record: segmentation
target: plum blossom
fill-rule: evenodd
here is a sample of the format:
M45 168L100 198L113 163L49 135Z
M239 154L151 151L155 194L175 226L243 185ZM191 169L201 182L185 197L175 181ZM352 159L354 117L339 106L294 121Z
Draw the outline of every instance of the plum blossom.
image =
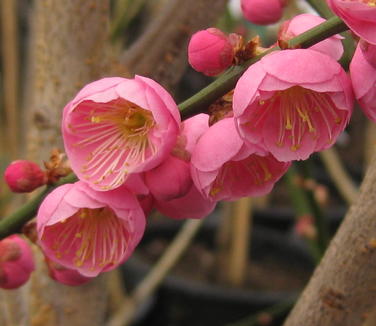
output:
M166 157L174 145L179 131L180 121L180 115L176 105L171 96L158 84L152 80L141 76L137 76L133 79L117 78L105 78L86 85L64 109L62 124L62 129L65 148L73 170L78 177L95 189L102 191L114 189L122 185L130 174L149 170L160 164Z
M375 122L376 122L376 67L372 66L366 59L359 43L357 48L350 64L350 74L354 92L357 100L361 108L368 118Z
M280 162L275 159L271 154L264 151L256 145L246 146L243 140L239 137L233 118L225 118L210 127L208 131L203 134L199 140L192 154L191 167L191 171L194 183L205 197L215 201L222 200L235 200L247 196L258 196L263 195L271 191L275 183L286 171L291 163Z
M192 152L193 152L199 139L209 128L209 116L206 114L199 114L183 122L178 142L172 153L179 162L181 172L178 179L165 178L168 174L161 175L160 182L163 186L164 190L170 190L165 193L171 193L171 189L181 189L180 195L173 198L165 196L155 200L155 206L158 211L171 218L178 219L195 218L193 219L203 218L212 212L216 205L215 201L209 199L200 192L192 181L192 177L190 173L186 175L187 169L190 170ZM178 181L179 183L175 185L164 185L164 183L175 183Z
M199 31L192 35L188 47L188 60L190 65L197 71L209 76L215 76L222 72L230 66L234 58L234 49L230 39L227 35L217 28L208 28L208 29Z
M309 14L301 14L296 16L291 19L286 21L281 25L278 38L281 40L287 41L326 21L324 18L315 15ZM310 49L315 50L321 52L330 56L335 60L339 60L343 53L343 46L341 40L343 37L338 34L336 34L310 47Z
M35 268L32 251L28 243L18 235L12 235L0 241L0 288L7 289L15 289L27 282L31 274Z
M242 12L245 18L254 24L265 25L271 24L276 22L281 19L283 12L283 8L285 5L286 0L267 0L269 1L261 0L241 0L241 6Z
M372 44L376 44L376 0L327 0L328 4L335 14L341 18L355 34Z
M60 264L50 260L46 257L46 261L48 268L50 277L54 280L62 284L72 286L78 286L87 283L92 279L91 277L87 277L81 274L76 270L72 269L69 269Z
M330 57L319 52L309 49L294 49L274 52L266 56L248 69L239 80L234 91L233 112L240 136L250 145L259 145L276 157L279 161L305 160L314 152L321 151L333 145L339 135L343 131L350 119L353 107L353 96L350 79L340 65Z
M371 44L363 40L359 40L359 45L363 53L364 57L368 62L371 65L376 69L376 46L375 44Z
M69 269L75 270L86 277L93 277L102 272L113 269L126 260L131 254L143 235L145 227L145 217L142 209L135 196L124 187L109 191L96 191L80 180L73 184L66 184L57 188L46 197L40 206L37 217L37 228L39 244L47 258Z

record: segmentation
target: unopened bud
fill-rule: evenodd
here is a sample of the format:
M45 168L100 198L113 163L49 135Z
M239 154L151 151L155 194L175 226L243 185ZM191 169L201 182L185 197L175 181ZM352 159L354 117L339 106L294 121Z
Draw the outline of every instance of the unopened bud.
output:
M9 165L5 171L4 176L6 182L11 190L12 191L18 193L30 192L43 185L46 183L46 175L36 163L30 161L24 160L18 160L13 162Z
M245 18L251 22L255 24L264 25L275 23L282 17L283 12L283 8L285 5L285 0L241 0L241 6L242 12Z
M35 267L33 260L32 251L28 243L18 235L12 235L1 241L0 242L0 288L9 289L17 288L26 283Z
M191 37L188 47L188 60L192 68L208 76L214 76L219 74L231 66L234 58L234 52L233 45L228 36L218 29L214 28L211 28L199 31Z

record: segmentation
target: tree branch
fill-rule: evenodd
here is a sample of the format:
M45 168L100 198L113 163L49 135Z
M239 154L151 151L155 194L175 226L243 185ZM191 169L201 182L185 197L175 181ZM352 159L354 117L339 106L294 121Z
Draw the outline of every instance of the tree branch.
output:
M150 25L144 34L134 44L131 48L125 51L122 62L132 74L144 75L154 79L169 89L176 85L185 71L187 63L187 45L191 35L198 30L209 27L214 24L219 15L225 8L228 0L197 0L193 1L179 0L170 0L166 5L159 15Z
M287 320L283 326L348 326L361 325L366 313L370 312L376 304L376 218L376 155L366 174L356 201L351 207L310 281Z

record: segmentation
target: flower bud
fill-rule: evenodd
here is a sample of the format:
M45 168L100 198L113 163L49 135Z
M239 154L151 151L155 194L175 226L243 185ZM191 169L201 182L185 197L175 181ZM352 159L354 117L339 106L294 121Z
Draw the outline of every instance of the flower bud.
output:
M231 66L234 56L234 51L233 46L228 36L218 29L214 28L211 28L199 31L191 37L188 47L188 60L193 69L208 76L214 76L219 74Z
M276 23L282 16L283 12L283 8L285 4L285 0L241 0L241 6L242 12L245 18L249 21L255 24L262 25L266 25Z
M1 241L0 242L0 288L8 289L12 289L22 286L29 278L31 273L34 269L34 265L32 251L27 242L17 235L13 235Z
M4 176L5 180L12 192L21 193L30 192L43 185L46 183L47 179L45 174L36 163L30 161L24 160L16 160L9 165L5 171Z

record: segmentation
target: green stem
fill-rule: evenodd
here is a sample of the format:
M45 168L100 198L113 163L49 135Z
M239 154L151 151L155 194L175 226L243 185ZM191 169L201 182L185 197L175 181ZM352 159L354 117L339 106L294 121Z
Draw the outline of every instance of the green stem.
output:
M260 55L248 61L241 65L232 67L225 73L211 84L196 94L179 105L180 110L183 118L187 118L201 112L205 112L209 105L222 96L234 88L237 81L246 69L251 65L259 60L264 56L269 53L276 50L281 50L278 46L269 49ZM21 230L22 226L34 217L37 211L39 205L45 196L59 185L66 183L74 182L76 177L71 175L66 178L62 179L58 184L47 188L41 193L14 213L0 221L0 239ZM333 35L344 31L348 29L346 25L336 16L327 21L296 37L292 39L288 42L288 47L292 48L299 47L306 48Z
M238 80L247 68L259 60L267 54L280 49L277 45L269 49L263 53L247 61L241 65L231 67L226 72L213 82L190 98L179 105L183 120L201 112L205 112L210 104L234 88ZM325 22L309 30L290 40L288 43L288 48L294 48L298 47L305 48L309 47L331 36L344 31L348 29L341 19L335 16Z
M344 49L344 53L341 59L340 60L341 65L346 69L348 69L348 66L351 61L353 54L355 50L355 44L351 34L349 32L341 33L341 34L344 38L342 42ZM333 12L331 11L327 5L325 0L306 0L311 6L314 9L323 17L327 19L329 19L334 16Z
M39 205L44 198L54 189L63 184L76 182L77 178L74 174L71 174L66 177L60 179L55 185L47 186L44 190L18 209L17 211L5 218L0 220L0 240L14 233L21 231L22 227L36 215Z
M325 18L329 18L335 15L333 13L327 5L325 0L306 0L307 4L308 2L312 8L321 16Z

